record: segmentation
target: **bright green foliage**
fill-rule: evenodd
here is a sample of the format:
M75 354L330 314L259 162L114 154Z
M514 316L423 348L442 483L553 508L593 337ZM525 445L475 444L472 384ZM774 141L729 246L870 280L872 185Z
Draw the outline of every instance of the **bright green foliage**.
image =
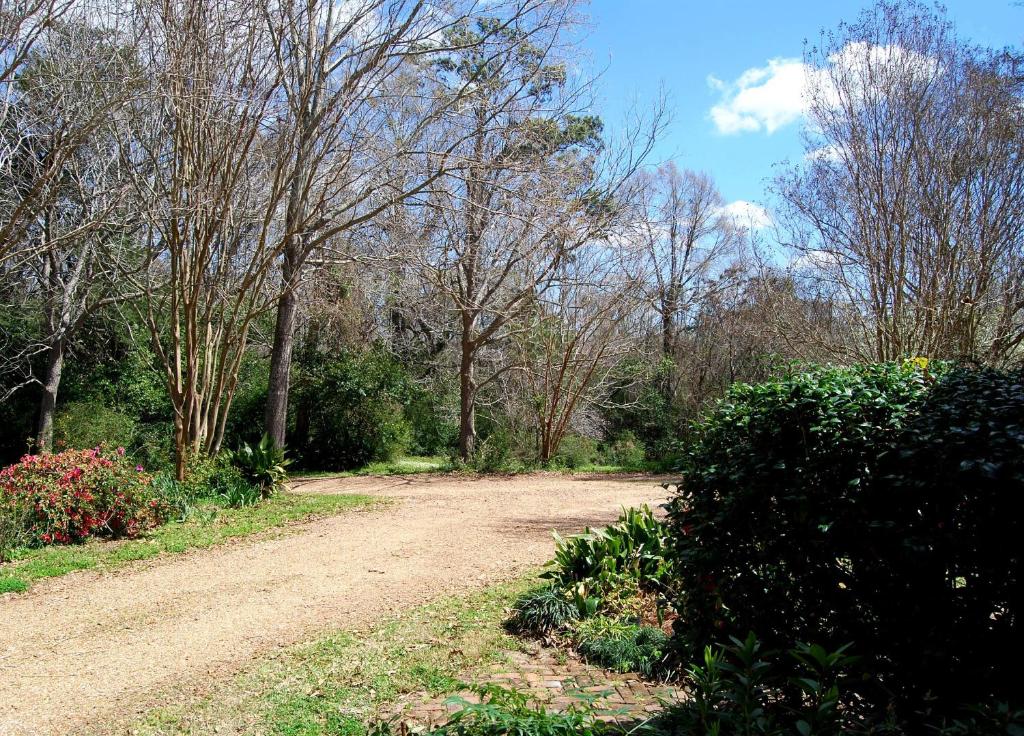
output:
M223 488L219 495L225 506L232 508L242 508L256 505L266 497L262 488L243 478L231 478L224 483Z
M1024 375L986 370L940 370L910 362L847 368L816 368L757 386L738 385L695 432L680 490L670 507L679 647L687 657L697 657L706 644L755 629L770 650L784 650L795 641L816 641L833 650L851 642L862 659L854 700L912 724L925 712L948 715L963 702L991 703L1016 697L1006 677L1024 655L1024 631L1021 627L1021 539L1024 529Z
M561 589L571 591L578 599L585 600L592 598L599 600L622 586L625 579L632 579L647 589L657 591L671 571L671 566L665 555L668 540L666 527L662 521L656 518L650 508L645 505L638 508L625 509L617 522L602 530L587 530L584 534L563 539L556 534L556 555L543 576Z
M265 497L282 490L287 480L287 470L290 460L285 457L285 450L275 445L268 435L264 434L259 443L255 445L244 443L235 451L227 453L229 461L240 470L244 479L259 489L261 495Z
M698 428L684 464L684 479L669 511L674 551L680 642L691 658L722 633L740 636L754 628L772 646L783 646L794 639L821 640L827 635L820 627L838 611L855 611L854 601L841 567L831 552L837 521L852 512L875 468L879 454L890 447L923 398L930 377L920 370L894 365L813 369L759 385L737 384Z
M552 459L552 465L572 470L597 463L599 456L597 442L588 437L577 435L566 435L560 444L557 452Z
M655 677L667 675L667 664L670 648L669 637L658 628L640 625L630 621L602 616L596 616L580 621L573 631L572 636L578 650L589 662L617 672L636 672L646 677Z
M601 456L601 460L608 464L625 468L639 468L644 465L646 457L646 451L642 442L638 440L634 433L628 430L624 430L604 446Z
M7 562L14 550L27 544L32 540L29 531L31 526L32 506L27 498L16 496L0 500L0 563Z
M564 628L578 618L580 614L578 607L565 590L553 585L546 585L527 592L516 600L508 624L509 628L514 632L548 635Z
M109 408L97 402L73 402L62 407L54 423L54 435L56 446L63 449L84 449L96 447L102 444L130 448L134 444L136 429L136 422L132 417Z

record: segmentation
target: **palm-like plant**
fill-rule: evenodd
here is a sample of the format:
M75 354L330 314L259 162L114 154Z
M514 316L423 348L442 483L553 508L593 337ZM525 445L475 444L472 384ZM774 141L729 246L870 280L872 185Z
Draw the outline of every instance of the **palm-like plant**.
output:
M291 461L285 457L285 449L274 444L268 435L264 434L257 446L244 443L236 451L230 452L230 460L248 480L259 488L263 497L269 496L283 488L287 478L287 467Z

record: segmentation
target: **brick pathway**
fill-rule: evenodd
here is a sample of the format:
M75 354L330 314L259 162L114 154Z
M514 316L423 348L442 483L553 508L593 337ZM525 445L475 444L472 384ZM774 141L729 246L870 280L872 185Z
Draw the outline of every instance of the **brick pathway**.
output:
M509 663L492 666L490 672L479 673L466 679L475 682L496 684L517 689L530 695L532 699L553 710L566 710L572 704L581 705L583 699L594 699L601 720L623 722L642 720L659 711L662 703L680 699L684 693L680 688L641 680L637 675L613 673L584 663L572 652L539 647L529 652L508 652ZM449 696L431 699L427 693L411 693L398 702L393 713L412 731L446 722L449 713L458 710L458 705L444 703ZM479 702L474 694L462 692L458 694L469 702Z

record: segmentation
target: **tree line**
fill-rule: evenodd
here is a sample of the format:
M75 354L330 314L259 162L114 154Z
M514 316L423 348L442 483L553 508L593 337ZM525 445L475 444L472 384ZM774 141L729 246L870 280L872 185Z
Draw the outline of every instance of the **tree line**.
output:
M880 3L807 48L806 156L783 168L771 186L771 223L747 221L725 202L710 174L652 160L652 150L670 122L662 99L612 122L596 114L599 82L580 60L586 18L578 0L259 0L132 0L114 7L82 0L0 0L0 394L11 409L9 446L51 451L66 369L98 362L112 339L137 346L169 409L176 474L183 479L191 456L216 453L232 440L236 398L256 393L261 416L251 421L281 446L305 430L293 387L299 364L374 345L400 365L451 428L450 449L469 462L485 437L505 433L548 463L568 437L637 436L653 455L666 453L691 416L736 380L756 380L792 360L845 362L923 356L1009 365L1021 359L1024 207L1020 54L979 47L958 38L941 11L913 3ZM33 404L31 428L16 420Z

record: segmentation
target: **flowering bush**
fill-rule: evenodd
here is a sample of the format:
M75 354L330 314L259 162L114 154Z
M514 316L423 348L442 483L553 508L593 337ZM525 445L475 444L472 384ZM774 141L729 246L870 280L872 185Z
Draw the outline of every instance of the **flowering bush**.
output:
M27 507L26 535L30 544L76 543L95 536L116 538L135 536L166 519L167 507L153 493L151 477L127 459L123 447L114 450L99 447L89 450L73 450L47 455L26 455L16 464L0 470L0 507Z

